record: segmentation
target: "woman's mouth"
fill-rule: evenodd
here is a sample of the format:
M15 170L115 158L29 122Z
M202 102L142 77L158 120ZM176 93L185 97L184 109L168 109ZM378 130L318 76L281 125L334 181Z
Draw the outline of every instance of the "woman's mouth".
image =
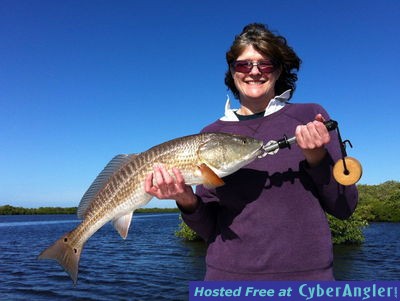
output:
M249 81L245 81L246 84L253 85L261 85L265 83L267 81L261 80L253 80Z

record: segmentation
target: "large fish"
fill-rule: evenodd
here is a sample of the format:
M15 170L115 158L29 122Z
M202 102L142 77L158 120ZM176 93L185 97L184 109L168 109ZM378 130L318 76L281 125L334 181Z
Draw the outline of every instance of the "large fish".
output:
M137 155L119 155L113 158L95 180L83 196L78 208L78 217L84 220L75 229L63 236L39 255L38 259L53 259L58 261L76 284L80 257L85 242L100 228L110 220L123 239L127 237L128 232L134 210L143 206L153 198L145 192L144 185L146 176L152 172L155 164L162 164L169 170L173 167L179 168L187 185L203 184L210 187L216 187L225 184L221 178L233 173L253 160L262 153L263 142L252 138L224 133L203 133L179 138L163 143Z

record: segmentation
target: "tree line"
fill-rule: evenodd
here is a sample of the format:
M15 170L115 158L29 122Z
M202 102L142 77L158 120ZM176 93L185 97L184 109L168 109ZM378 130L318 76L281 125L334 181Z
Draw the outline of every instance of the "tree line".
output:
M16 207L9 205L0 206L0 215L31 215L54 214L77 214L77 207L66 207L68 208L60 207L46 207L32 208ZM137 210L136 209L135 213L166 213L179 212L179 209L175 208L141 208Z
M396 181L388 181L378 185L368 185L358 184L359 198L359 202L355 213L347 220L340 220L328 215L328 219L332 234L334 244L352 243L359 244L365 239L361 230L371 222L400 222L400 182ZM14 207L10 205L0 206L0 215L33 214L76 214L77 208L73 207L66 208L56 207L25 208L21 207ZM199 238L182 220L176 235L186 240L198 240ZM180 212L177 208L142 208L135 211L141 213Z
M356 212L362 218L370 222L400 222L400 182L394 181L388 181L379 185L358 185L359 195L359 203Z

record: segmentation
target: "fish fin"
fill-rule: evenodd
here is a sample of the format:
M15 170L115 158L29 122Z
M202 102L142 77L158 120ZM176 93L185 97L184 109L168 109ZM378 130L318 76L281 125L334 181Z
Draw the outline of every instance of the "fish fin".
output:
M117 231L123 239L126 239L128 233L132 218L133 212L131 212L127 214L119 217L112 220L112 224Z
M223 180L210 168L205 164L203 162L202 164L198 166L198 167L200 171L204 182L203 183L204 186L208 188L213 188L221 186L225 184Z
M79 218L83 219L91 203L96 197L100 191L108 183L110 179L119 169L130 161L133 157L138 156L135 154L121 154L114 157L106 166L102 171L96 178L88 189L83 196L78 207L77 214Z
M57 261L69 275L73 282L75 286L77 282L79 263L80 257L83 246L79 248L75 248L71 246L68 242L68 234L56 241L53 245L49 247L41 253L38 257L38 259L52 259Z

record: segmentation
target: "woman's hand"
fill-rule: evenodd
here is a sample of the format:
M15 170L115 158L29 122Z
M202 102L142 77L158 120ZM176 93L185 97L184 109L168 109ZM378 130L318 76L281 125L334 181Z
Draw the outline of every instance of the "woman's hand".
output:
M297 126L295 133L297 145L301 148L306 159L308 163L311 167L316 166L319 164L326 154L326 150L324 146L330 142L330 135L324 123L325 120L321 114L317 114L314 121L310 122L305 125L301 125Z
M171 199L175 200L180 207L186 212L193 212L197 208L198 202L197 198L192 190L191 186L186 185L183 176L178 168L172 168L172 171L175 177L171 176L170 174L163 165L154 165L154 172L150 174L146 177L145 184L145 192L159 199Z

